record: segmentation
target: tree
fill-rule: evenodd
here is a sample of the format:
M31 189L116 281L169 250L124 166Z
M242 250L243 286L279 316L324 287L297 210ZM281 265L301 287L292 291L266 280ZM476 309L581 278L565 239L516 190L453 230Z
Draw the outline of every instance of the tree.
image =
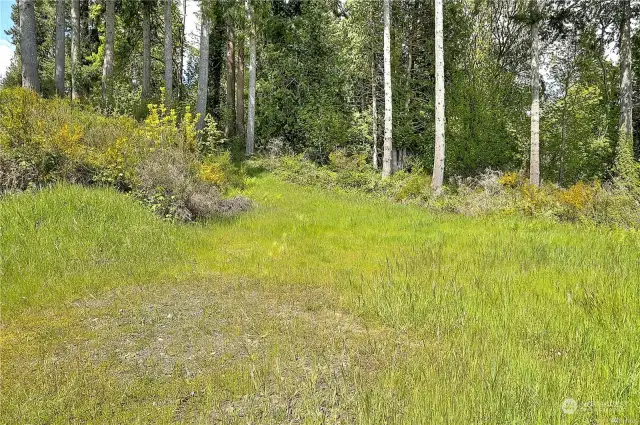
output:
M164 69L165 91L165 101L167 106L171 106L173 81L173 53L172 30L172 7L171 0L165 0L164 5L164 31L165 35L164 42Z
M115 0L106 0L105 23L105 41L104 58L102 78L102 102L105 106L107 102L108 88L111 84L110 78L113 72L114 64L114 43L115 21Z
M384 133L383 162L382 177L385 178L390 176L392 172L392 98L391 75L391 52L390 29L390 0L384 0L384 78L385 106L384 122L385 120Z
M247 24L249 27L249 82L247 127L246 140L246 155L249 156L253 155L255 143L254 139L255 125L256 90L256 68L257 64L256 53L256 37L255 24L252 12L252 8L249 0L245 0L245 4L247 19Z
M538 0L530 0L530 4L532 16L530 39L531 43L531 129L530 156L530 183L536 186L540 185L540 159L539 128L540 118L539 95L540 88L539 59L540 54L539 43L539 25L540 21Z
M72 86L71 95L73 100L78 99L79 97L79 81L78 81L80 62L80 0L71 0L71 82Z
M30 89L40 93L40 83L38 73L37 46L36 37L35 0L20 0L18 4L19 8L20 26L20 48L22 68L22 87Z
M445 115L444 60L443 31L443 0L435 0L435 80L436 84L435 89L435 143L434 164L432 182L432 188L436 194L441 191L443 182L445 163Z
M233 23L231 17L227 17L227 40L226 63L226 71L227 75L226 80L226 100L227 114L224 134L226 138L232 136L234 132L234 121L235 85L235 62L234 58L235 54L234 41L234 32Z
M65 90L65 0L56 0L56 39L55 68L56 90L59 96L64 96Z
M236 134L240 137L244 137L244 58L244 37L240 35L237 41L236 78Z
M142 84L142 99L148 99L150 95L150 72L151 50L151 39L150 41L151 33L150 27L151 13L151 1L145 0L142 5L142 13L143 17L142 21L143 39L143 61Z
M377 139L378 133L377 100L377 93L376 86L377 84L376 77L375 57L372 51L371 60L371 87L372 109L372 164L374 169L378 170L378 155L377 146L378 144Z
M633 102L632 66L631 43L631 7L630 0L621 0L621 16L619 42L620 58L620 113L618 143L616 151L616 162L615 166L617 175L626 183L634 179L633 138L633 122L632 118Z
M200 130L204 128L207 101L208 81L209 38L210 28L210 20L206 13L203 1L201 8L201 26L200 45L199 60L198 83L197 100L196 113L200 115L198 120L197 127Z

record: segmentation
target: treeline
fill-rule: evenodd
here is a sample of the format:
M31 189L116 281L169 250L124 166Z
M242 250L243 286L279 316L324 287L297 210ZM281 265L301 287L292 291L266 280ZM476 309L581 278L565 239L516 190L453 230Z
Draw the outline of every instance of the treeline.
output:
M20 0L13 10L14 27L10 32L18 49L3 85L29 87L47 96L65 96L95 105L106 114L131 114L140 119L148 113L146 105L162 98L178 111L195 104L201 129L208 114L224 128L224 136L238 145L250 156L255 150L276 153L303 153L315 162L326 163L331 152L339 148L348 154L366 154L374 168L381 166L384 177L400 169L420 168L433 173L432 186L438 192L446 176L474 176L488 169L525 172L534 186L544 180L566 186L582 180L614 180L629 188L638 184L640 145L632 135L639 122L633 115L635 67L632 59L640 48L640 39L631 33L631 20L639 12L631 0L295 0L247 1L204 0L197 2L200 33L199 49L189 45L185 31L188 3L184 0Z

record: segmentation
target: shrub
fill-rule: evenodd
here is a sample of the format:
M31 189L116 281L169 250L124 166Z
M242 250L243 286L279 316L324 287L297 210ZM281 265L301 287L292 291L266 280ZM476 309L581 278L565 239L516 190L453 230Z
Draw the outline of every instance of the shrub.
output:
M244 188L244 174L243 170L235 166L231 160L231 155L228 151L218 154L210 154L204 158L199 170L199 176L204 181L215 185L224 192L232 188L236 188L240 189Z
M156 213L168 219L176 219L188 221L200 218L207 218L221 214L228 214L230 210L227 205L229 201L221 199L221 191L215 184L200 179L199 174L200 163L196 159L195 155L186 153L173 149L157 149L148 156L138 167L139 184L136 195ZM234 212L247 209L251 203L243 202L244 209L238 208L232 209Z
M498 182L504 187L513 189L517 187L522 184L522 179L520 174L515 172L506 172L500 176Z
M425 198L430 191L431 177L417 172L408 175L408 176L404 181L399 191L394 195L394 199L400 201L411 199Z
M123 191L132 191L156 212L165 217L187 220L238 210L243 202L235 201L232 208L220 199L220 193L232 187L242 187L244 181L241 171L231 163L230 156L223 153L209 154L201 164L197 153L202 149L198 145L195 125L198 117L193 115L188 107L180 121L175 110L167 110L163 104L150 104L148 118L141 124L128 117L106 117L62 99L43 100L30 90L14 89L0 90L0 193L39 187L61 181L76 183L108 185ZM216 125L210 118L207 126L211 138Z

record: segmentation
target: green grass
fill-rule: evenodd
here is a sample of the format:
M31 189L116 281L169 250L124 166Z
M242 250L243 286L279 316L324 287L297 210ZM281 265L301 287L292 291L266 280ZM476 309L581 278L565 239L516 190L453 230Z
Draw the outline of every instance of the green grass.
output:
M32 195L17 195L0 202L2 234L2 416L9 423L46 422L325 423L579 424L640 421L640 233L574 226L514 217L471 218L432 214L418 208L360 196L298 187L264 175L251 179L247 191L258 207L235 220L188 226L161 222L124 196L111 191L62 186ZM578 412L564 415L560 405L566 397L578 400Z

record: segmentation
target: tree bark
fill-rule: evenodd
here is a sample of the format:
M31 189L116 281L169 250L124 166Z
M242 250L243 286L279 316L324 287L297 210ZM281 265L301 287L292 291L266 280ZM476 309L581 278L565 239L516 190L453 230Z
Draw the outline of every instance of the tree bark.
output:
M233 25L230 19L227 20L227 41L226 64L227 79L226 86L226 102L227 112L225 130L225 137L229 137L233 136L234 130L234 115L235 107L234 109L235 97L235 75L234 44L234 34Z
M620 31L620 112L618 145L616 151L616 172L623 180L627 181L634 178L633 127L632 115L633 105L632 62L631 39L630 29L631 25L631 7L630 0L621 0L622 16Z
M172 30L171 0L165 0L164 5L164 30L165 34L164 47L164 68L165 90L165 103L167 107L170 107L172 102L173 74L173 53Z
M71 86L71 96L72 100L79 99L79 87L78 76L80 65L80 0L71 0Z
M65 0L56 0L56 43L55 66L55 71L56 91L59 96L64 96L65 92Z
M19 8L20 32L20 48L22 68L22 87L33 90L40 94L40 85L38 71L36 33L35 4L35 0L20 0L18 4Z
M539 65L539 28L538 7L537 0L532 0L532 8L535 15L531 28L531 90L532 94L531 111L531 124L530 169L530 183L536 186L540 185L539 132L539 122L540 118L539 97L540 84Z
M186 33L185 35L186 27L187 1L188 0L183 0L182 26L181 34L180 47L180 63L178 73L178 98L181 102L184 98L184 86L183 82L184 78L184 52L186 40Z
M206 16L204 8L201 10L202 20L201 25L200 48L199 64L198 87L196 113L200 115L197 124L197 128L200 130L204 128L207 101L208 81L208 67L209 45L210 19Z
M247 21L249 26L249 81L248 106L246 145L246 155L248 156L253 155L255 144L254 136L255 128L256 85L256 69L257 65L256 50L256 40L255 25L249 0L245 0L245 4L247 17Z
M142 98L147 100L150 96L150 62L151 54L150 31L150 4L148 0L145 0L142 6L143 22L142 21L143 35L143 62L142 85Z
M115 0L106 0L105 23L105 44L103 68L102 79L102 98L103 106L107 106L108 88L111 84L110 78L113 72L114 64L114 48L115 14Z
M378 170L378 152L377 148L378 142L377 138L378 134L377 100L376 82L376 78L375 59L372 51L371 66L371 85L372 107L372 143L373 147L372 152L372 164L374 169Z
M391 62L390 39L390 0L384 0L384 33L383 42L384 54L384 80L385 102L385 111L384 118L385 124L384 133L383 162L382 177L386 178L390 176L392 172L392 99L391 74Z
M244 38L239 36L237 43L236 77L236 134L240 137L245 137L244 130Z
M435 141L434 164L432 179L432 190L436 193L440 193L443 184L445 163L445 99L444 76L444 57L443 34L443 0L436 0L435 5Z

